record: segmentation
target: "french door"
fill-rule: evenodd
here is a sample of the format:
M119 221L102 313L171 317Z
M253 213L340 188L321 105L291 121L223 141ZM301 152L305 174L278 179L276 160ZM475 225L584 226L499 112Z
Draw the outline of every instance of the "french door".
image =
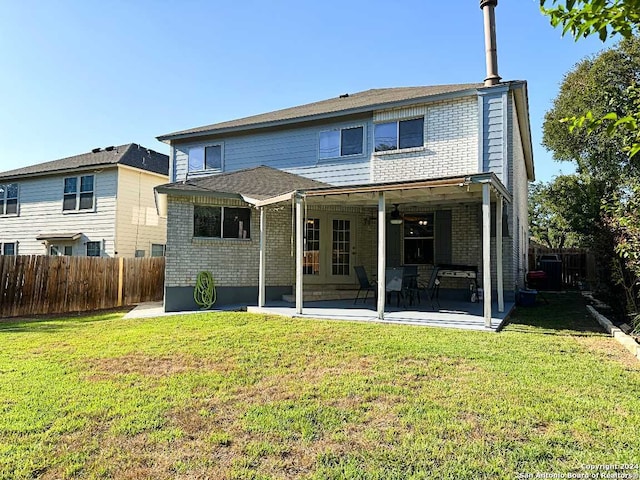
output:
M335 284L355 282L353 266L355 265L356 248L355 241L355 220L351 216L321 213L316 214L310 213L305 223L305 237L303 267L303 271L305 275L305 282L312 283L330 283Z

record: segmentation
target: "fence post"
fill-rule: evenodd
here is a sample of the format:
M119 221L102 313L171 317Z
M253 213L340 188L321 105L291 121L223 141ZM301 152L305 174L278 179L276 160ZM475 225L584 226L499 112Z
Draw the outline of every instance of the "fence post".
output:
M119 257L118 270L118 293L117 306L120 307L123 305L123 290L124 284L123 286L124 274L124 257Z

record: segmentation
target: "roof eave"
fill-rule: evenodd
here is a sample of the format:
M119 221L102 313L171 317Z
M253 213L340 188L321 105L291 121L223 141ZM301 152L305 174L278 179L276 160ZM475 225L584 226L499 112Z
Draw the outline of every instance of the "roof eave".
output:
M517 116L522 143L527 175L529 181L535 181L535 170L533 158L533 151L531 131L529 116L528 96L527 85L526 81L519 81L515 82L511 82L513 87Z
M328 119L370 112L375 110L401 107L418 103L423 103L463 97L476 94L478 89L476 87L457 91L419 97L399 101L382 103L332 112L305 116L266 122L259 122L241 126L206 130L199 132L192 132L168 134L155 137L159 141L170 145L173 141L217 135L275 127Z
M118 164L114 163L109 163L105 164L98 164L86 166L71 168L60 169L12 175L4 175L0 174L0 181L13 180L18 180L26 178L30 178L65 174L77 172L81 172L92 171L116 168Z

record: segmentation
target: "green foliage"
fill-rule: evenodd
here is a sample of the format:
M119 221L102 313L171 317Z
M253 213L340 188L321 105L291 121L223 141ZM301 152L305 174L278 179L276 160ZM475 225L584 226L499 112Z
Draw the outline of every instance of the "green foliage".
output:
M592 35L597 35L603 43L607 38L619 35L628 38L638 33L638 27L640 23L640 0L540 0L541 11L550 17L551 26L561 27L563 35L570 34L575 40ZM552 5L548 8L544 5Z
M576 183L572 184L563 177L557 177L554 181L547 184L543 183L532 183L529 188L529 215L531 239L538 244L551 248L578 247L580 238L579 229L571 226L571 220L578 216L571 213L577 209L580 209L584 204L578 200L582 191Z
M628 182L640 178L640 156L635 155L640 149L640 133L637 128L640 123L640 91L635 86L640 81L640 39L634 37L623 41L614 48L581 62L566 75L551 109L546 115L543 127L543 144L552 151L555 159L575 162L578 168L573 187L564 189L566 196L556 195L554 201L562 200L562 215L574 232L595 251L598 262L600 280L608 282L607 293L620 307L620 313L636 311L635 286L637 276L626 251L620 249L617 242L621 241L619 220L623 218L613 212L619 212L621 200L635 194ZM636 230L626 230L631 235Z

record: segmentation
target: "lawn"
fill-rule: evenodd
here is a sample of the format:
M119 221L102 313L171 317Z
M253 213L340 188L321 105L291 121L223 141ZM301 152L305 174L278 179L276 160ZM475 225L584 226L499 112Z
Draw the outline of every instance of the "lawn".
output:
M586 313L578 294L549 295L552 304L520 311L500 334L393 325L301 320L242 313L214 313L125 321L120 313L26 321L0 321L0 479L47 478L376 479L471 478L524 478L524 474L586 472L583 465L640 464L640 364L618 343L601 333Z

